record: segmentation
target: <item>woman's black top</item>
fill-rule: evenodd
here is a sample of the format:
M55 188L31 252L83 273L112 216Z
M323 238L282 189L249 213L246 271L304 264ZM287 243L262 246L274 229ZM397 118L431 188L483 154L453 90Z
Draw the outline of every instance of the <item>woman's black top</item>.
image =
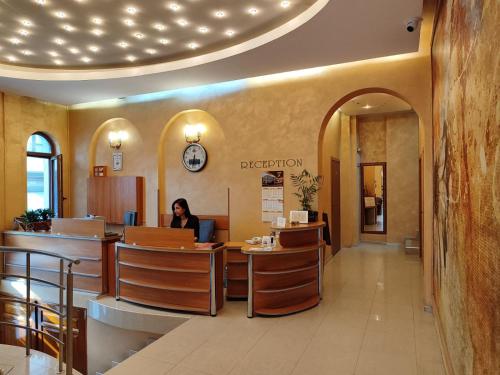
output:
M192 215L190 216L189 216L187 221L184 227L181 226L181 218L176 216L172 219L171 225L171 228L179 228L190 229L194 229L194 235L198 240L199 236L199 220L197 216L193 215Z

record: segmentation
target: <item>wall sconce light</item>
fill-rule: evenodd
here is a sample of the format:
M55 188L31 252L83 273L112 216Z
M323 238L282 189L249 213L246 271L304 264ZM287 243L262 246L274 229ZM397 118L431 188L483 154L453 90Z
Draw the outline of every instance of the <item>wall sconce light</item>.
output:
M124 142L127 138L128 140L128 135L126 131L122 131L114 132L116 131L111 131L108 135L108 139L110 147L116 150L117 150L121 147L123 140Z
M200 124L195 124L197 125L186 125L184 128L184 133L185 139L187 143L198 143L201 139L201 135L204 133L205 129L204 125Z

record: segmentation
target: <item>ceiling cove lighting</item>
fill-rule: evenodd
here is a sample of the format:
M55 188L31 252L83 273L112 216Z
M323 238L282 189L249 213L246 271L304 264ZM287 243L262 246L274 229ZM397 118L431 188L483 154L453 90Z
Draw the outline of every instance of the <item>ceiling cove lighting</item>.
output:
M82 61L85 63L89 63L93 60L90 58L85 56L81 58L81 62Z
M52 41L55 43L59 45L64 45L66 43L65 40L64 40L60 38L56 38Z
M131 19L124 19L123 22L126 26L131 27L135 25L135 22Z
M57 65L62 65L65 63L61 60L57 59L52 61L54 62L53 63Z
M21 39L14 37L7 40L9 41L9 42L15 45L20 44L22 43Z
M35 3L39 5L43 6L47 4L47 0L34 0Z
M100 51L100 47L95 45L91 45L87 47L89 48L88 49L93 52L96 53Z
M30 33L28 30L24 29L20 29L19 28L18 33L23 36L27 36L31 34Z
M104 34L104 31L100 29L99 29L95 28L97 29L93 29L92 28L91 33L99 37L100 36Z
M122 48L126 48L129 47L129 43L128 43L124 41L120 41L119 43L118 41L118 46Z
M134 62L137 58L135 56L131 55L127 55L126 57L126 61L127 60L131 62Z
M69 50L69 52L73 54L77 54L81 52L80 51L78 48L72 47L67 49Z
M195 42L191 42L186 45L191 49L195 49L199 48L199 44Z
M140 39L140 40L145 38L145 35L139 32L135 32L133 35L135 38Z
M62 25L62 28L67 31L70 32L72 32L76 30L76 28L71 25L67 24L63 24L65 25Z
M32 51L28 50L22 50L21 53L22 54L26 56L30 56L34 54Z
M12 55L9 55L5 57L11 62L15 62L18 61L17 57L16 57Z
M202 33L204 34L209 32L210 30L209 28L205 26L202 26L198 28L198 32Z
M166 28L166 26L160 23L155 23L154 25L153 23L153 28L159 31L164 31Z
M157 41L161 44L165 45L170 44L170 40L163 38L161 39L160 39Z
M230 37L234 36L235 32L234 30L230 29L229 29L225 31L224 34Z
M157 50L149 48L145 50L145 52L151 55L156 54L157 52Z
M181 6L178 3L172 2L168 4L168 8L173 11L176 12L181 10Z
M259 12L259 10L257 8L253 7L251 9L250 7L247 11L250 15L254 16L258 14Z
M54 16L58 18L65 19L63 18L67 18L67 16L66 12L62 11L56 11L55 13L54 11Z
M59 55L60 54L55 51L49 51L47 52L50 56L54 57L58 57Z
M220 18L222 18L226 17L226 12L223 10L219 10L214 12L215 17Z
M280 5L282 8L286 8L290 7L291 3L290 1L281 1Z
M188 25L190 23L187 20L183 19L179 19L175 22L178 22L176 23L182 27L184 27Z

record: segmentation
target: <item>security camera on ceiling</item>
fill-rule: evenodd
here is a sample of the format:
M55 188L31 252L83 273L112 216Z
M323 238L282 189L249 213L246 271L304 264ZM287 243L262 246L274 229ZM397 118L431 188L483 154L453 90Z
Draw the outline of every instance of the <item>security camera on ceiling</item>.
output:
M406 24L406 29L408 32L412 32L418 28L419 24L422 20L422 18L418 17L414 17L410 19L409 19Z

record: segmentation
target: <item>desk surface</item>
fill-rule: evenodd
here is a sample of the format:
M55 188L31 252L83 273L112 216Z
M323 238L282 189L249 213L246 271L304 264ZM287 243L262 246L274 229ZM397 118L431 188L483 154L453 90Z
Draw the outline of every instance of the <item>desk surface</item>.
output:
M281 254L289 254L298 253L315 250L318 250L318 248L325 248L325 241L320 241L315 244L310 244L302 246L292 247L283 247L278 245L274 247L270 250L266 250L267 247L258 246L254 245L249 245L245 244L242 248L242 253L251 255L254 254L268 254L272 255Z
M220 246L214 249L207 248L212 244L202 243L195 244L195 248L184 248L162 247L144 246L124 243L120 242L116 242L116 246L121 248L125 248L141 250L154 251L161 252L184 253L198 253L196 254L204 253L211 254L221 252L226 249L226 246Z
M117 235L103 237L93 236L87 236L64 234L60 234L49 232L31 232L17 231L11 230L13 231L4 231L3 234L12 235L26 236L37 237L44 237L53 238L70 239L85 240L94 241L115 241L120 240L121 236Z
M317 222L313 222L305 224L293 224L287 223L285 227L271 226L272 229L275 230L282 232L285 231L302 231L312 229L320 228L326 225L324 221L319 221Z

